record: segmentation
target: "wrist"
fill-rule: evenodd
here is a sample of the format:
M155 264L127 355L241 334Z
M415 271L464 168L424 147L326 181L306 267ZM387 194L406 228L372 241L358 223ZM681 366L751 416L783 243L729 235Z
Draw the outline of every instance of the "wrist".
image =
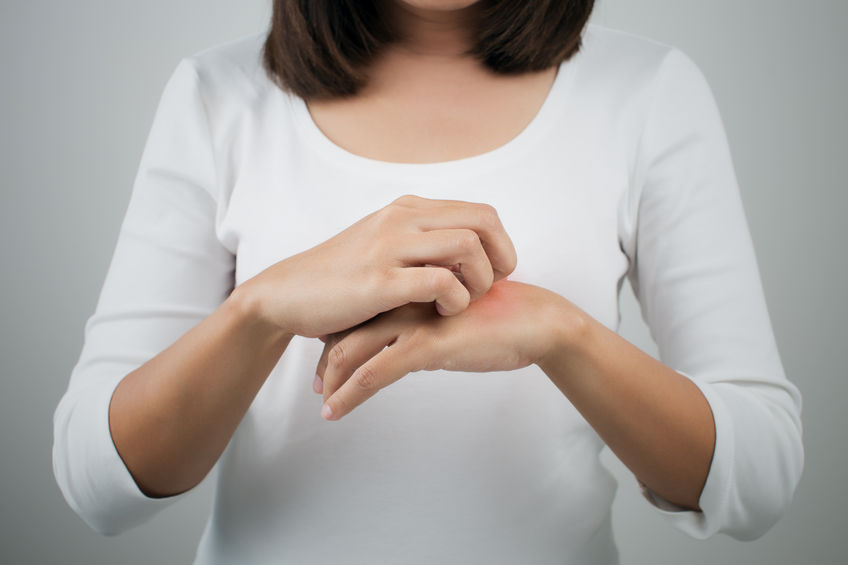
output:
M548 338L542 353L536 363L546 374L550 375L553 369L575 355L589 340L589 333L591 329L591 319L586 313L569 302L565 300L562 307L552 308L546 325Z
M266 310L261 296L252 285L248 284L249 281L236 287L226 300L224 304L241 323L255 329L272 340L287 343L296 334L266 318L265 314Z

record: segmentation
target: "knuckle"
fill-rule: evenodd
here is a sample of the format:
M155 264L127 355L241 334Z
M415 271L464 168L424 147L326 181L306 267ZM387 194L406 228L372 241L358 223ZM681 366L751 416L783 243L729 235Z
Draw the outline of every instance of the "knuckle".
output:
M379 210L374 216L373 222L377 230L382 230L393 224L396 220L398 213L398 207L391 204Z
M492 205L485 203L478 204L479 218L481 225L488 229L494 230L500 226L500 222L497 211Z
M405 194L393 200L392 204L395 204L403 206L407 206L416 204L420 197L412 194Z
M357 371L354 381L358 388L368 391L373 390L377 385L377 376L373 369L372 369L367 365L362 365Z
M460 229L457 235L456 242L459 249L467 252L472 251L481 246L479 237L475 231L468 229Z
M337 369L343 367L347 355L344 344L340 342L334 345L330 350L327 357L328 366Z
M401 202L395 201L381 209L375 218L377 227L382 231L396 230L400 227L404 227L408 222L409 217L412 212L409 205L405 205Z
M431 285L434 290L438 292L443 292L452 288L456 281L455 276L450 270L443 268L433 268L431 275Z

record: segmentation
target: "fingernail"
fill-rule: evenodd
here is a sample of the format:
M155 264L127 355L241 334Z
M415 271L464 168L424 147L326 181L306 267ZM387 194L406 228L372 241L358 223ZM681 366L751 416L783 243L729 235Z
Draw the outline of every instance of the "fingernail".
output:
M322 417L327 420L330 420L332 416L332 411L329 405L330 404L324 403L321 412Z
M323 382L319 374L316 373L313 383L313 389L316 393L320 393L319 394L323 392Z

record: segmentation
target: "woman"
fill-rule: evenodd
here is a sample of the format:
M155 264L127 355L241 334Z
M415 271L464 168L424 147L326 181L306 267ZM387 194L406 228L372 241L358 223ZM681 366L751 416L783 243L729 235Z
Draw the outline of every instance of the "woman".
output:
M790 500L803 465L799 392L785 377L777 353L721 121L708 86L694 63L673 47L587 24L592 1L390 0L350 4L279 0L270 32L217 46L181 61L163 92L97 310L87 324L85 345L55 416L54 470L67 501L95 530L114 534L141 522L197 484L218 464L216 504L198 548L196 563L516 563L616 563L609 513L616 483L597 458L606 443L633 472L651 506L695 538L723 532L743 540L760 536L780 517ZM617 336L618 292L628 277L662 355L659 362Z

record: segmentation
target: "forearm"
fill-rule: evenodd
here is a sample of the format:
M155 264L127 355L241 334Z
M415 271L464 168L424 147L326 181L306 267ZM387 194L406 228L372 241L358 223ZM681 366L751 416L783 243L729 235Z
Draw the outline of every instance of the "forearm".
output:
M150 496L168 496L187 490L199 483L217 461L256 394L285 350L292 336L260 323L255 315L255 303L237 289L220 307L162 352L126 376L118 385L112 397L109 414L110 431L117 450L141 490Z
M698 501L709 470L715 443L715 427L709 405L697 386L688 379L640 350L586 314L580 312L578 322L561 317L563 322L554 333L557 337L555 348L538 365L582 414L611 449L642 483L667 500L681 506L699 510Z

